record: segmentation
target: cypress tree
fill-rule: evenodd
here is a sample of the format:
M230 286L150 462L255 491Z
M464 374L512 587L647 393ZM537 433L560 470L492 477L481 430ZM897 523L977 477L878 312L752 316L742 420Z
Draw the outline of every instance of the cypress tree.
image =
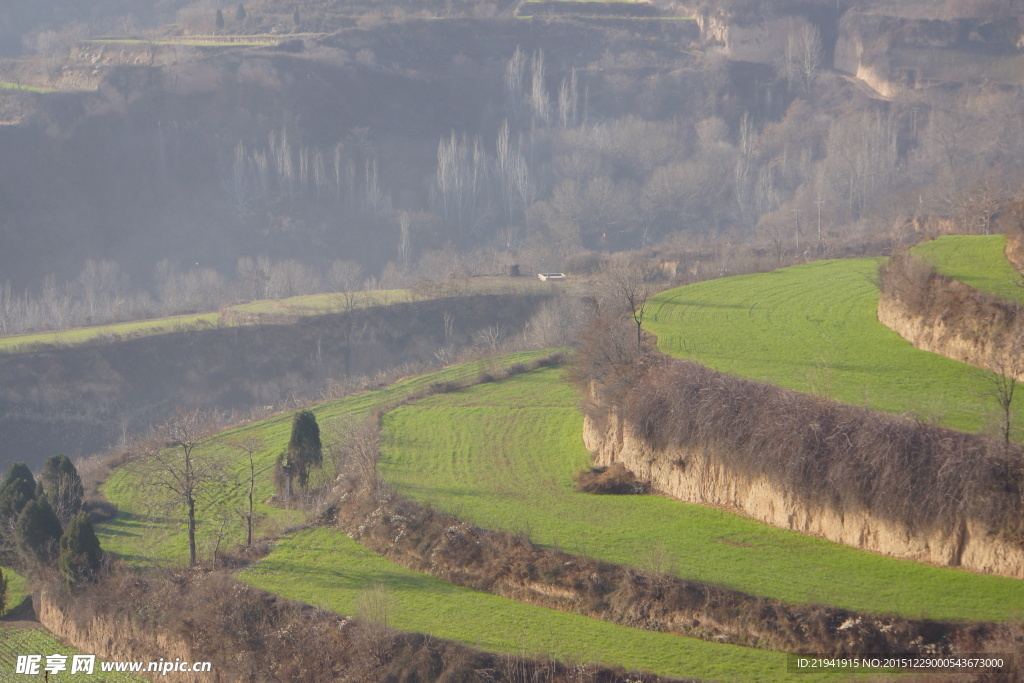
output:
M305 410L297 412L293 420L292 431L287 450L287 459L298 479L299 486L305 491L307 487L310 468L322 466L322 446L319 427L312 411Z
M15 526L15 536L18 549L26 561L42 564L50 564L56 559L62 530L58 520L45 495L29 502L22 511Z
M72 518L60 541L59 569L69 585L73 586L83 581L92 580L98 573L102 557L102 549L87 514L79 513Z
M242 3L239 3L238 7L237 7L235 15L235 19L240 22L244 21L246 17L246 11Z
M17 558L14 553L16 545L16 539L13 531L19 517L26 505L32 500L36 498L36 485L30 470L24 463L14 463L8 469L7 475L3 483L0 487L0 562L16 562Z
M14 490L27 500L35 498L36 488L36 483L34 477L28 467L25 463L12 463L9 467L3 484L0 488L0 493L10 490Z
M224 28L224 18L221 9L217 9L216 13L215 24L218 31Z

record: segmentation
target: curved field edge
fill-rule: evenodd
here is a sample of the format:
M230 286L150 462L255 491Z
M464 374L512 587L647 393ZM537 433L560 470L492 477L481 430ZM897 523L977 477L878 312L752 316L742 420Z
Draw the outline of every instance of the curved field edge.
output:
M240 574L250 585L346 614L357 614L365 593L383 588L388 596L388 621L391 626L457 640L481 648L518 654L541 652L560 658L650 670L659 674L708 677L723 680L786 680L785 654L712 643L635 629L533 606L458 587L403 568L368 551L337 530L315 529L286 534L267 557ZM117 469L102 489L122 509L117 519L97 527L105 548L139 565L180 562L186 555L182 518L160 516L154 512L131 464ZM515 363L526 363L550 353L541 351L511 355L463 365L314 407L321 425L329 425L332 419L355 419L435 382L464 381ZM292 416L288 414L219 434L207 447L207 454L229 455L229 441L249 435L265 438L266 447L260 451L258 500L271 494L269 475L275 455L286 445ZM241 503L241 490L224 489L212 503L213 509L234 510ZM262 505L272 527L299 521L297 514ZM210 525L201 523L199 538L209 540Z
M1024 290L1021 273L1014 268L1005 255L1007 240L1006 235L948 235L914 246L909 252L933 265L939 273L960 281L967 285L1009 301L1024 303Z
M286 412L259 422L228 429L210 437L196 452L202 457L219 459L227 464L222 484L207 489L197 508L198 519L197 540L200 559L208 559L223 519L228 525L220 547L227 548L245 538L239 511L246 507L248 464L246 456L231 444L248 438L261 439L263 444L255 454L256 486L254 493L255 513L262 518L255 535L276 536L286 528L304 522L304 514L295 510L287 510L265 503L275 493L272 474L277 455L285 449L290 436L293 412ZM97 525L96 530L104 548L138 566L153 564L180 565L188 558L184 511L155 504L151 490L144 486L145 469L139 461L129 461L115 469L101 487L102 494L119 509L114 519ZM496 373L517 363L528 364L551 354L553 349L509 354L471 362L399 381L389 386L312 406L327 447L336 428L362 419L388 404L396 402L435 383L461 383L475 379L481 372ZM325 453L324 470L313 473L319 481L332 480L334 475L330 457Z
M42 679L42 669L46 663L46 657L50 655L63 655L67 657L84 653L61 643L52 633L41 629L5 626L0 622L0 680L4 681ZM126 683L143 682L148 679L126 673L100 671L100 661L97 657L93 674L78 673L74 675L70 674L70 659L66 660L67 670L53 675L53 679L63 681L103 681L109 683ZM18 655L38 655L42 657L39 677L15 673Z
M577 406L579 398L556 368L546 368L447 394L431 396L389 411L385 416L380 474L399 491L479 526L527 533L532 541L611 562L671 573L753 594L800 604L826 604L865 613L893 613L908 617L944 620L1003 620L1024 615L1024 596L1020 580L972 573L886 557L765 524L719 509L684 503L662 496L599 496L576 492L572 476L592 462L580 438L583 419Z
M291 534L281 539L270 555L238 575L249 585L345 614L358 614L370 591L383 603L389 627L424 633L494 652L532 656L540 654L564 661L602 664L670 676L733 681L790 681L785 654L703 641L637 629L526 604L456 586L430 576L402 568L373 553L335 529L318 528Z
M998 424L998 405L983 374L973 367L916 348L877 320L878 290L874 283L880 259L852 259L816 262L761 274L730 277L669 290L651 298L643 325L658 338L658 348L666 354L695 361L724 372L891 413L908 415L971 433ZM1024 419L1024 404L1015 405L1016 420Z

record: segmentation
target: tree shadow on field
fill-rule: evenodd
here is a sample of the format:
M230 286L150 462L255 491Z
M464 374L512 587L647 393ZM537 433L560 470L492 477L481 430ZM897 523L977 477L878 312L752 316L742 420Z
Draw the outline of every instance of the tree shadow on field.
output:
M178 524L184 521L178 518L151 516L153 515L141 515L121 511L116 518L102 523L101 528L101 533L114 536L140 536L150 527L156 525Z

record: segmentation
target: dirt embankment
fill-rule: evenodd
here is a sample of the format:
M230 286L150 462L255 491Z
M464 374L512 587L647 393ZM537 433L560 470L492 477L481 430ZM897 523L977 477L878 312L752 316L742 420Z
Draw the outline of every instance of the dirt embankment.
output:
M793 605L655 571L608 563L533 544L527 537L504 531L483 529L393 493L385 487L354 487L346 492L335 509L337 525L352 538L394 562L458 585L535 605L588 616L643 629L790 652L883 653L973 651L991 629L987 624L952 624L908 619L890 615L865 615L824 605Z
M382 623L361 621L285 599L251 587L227 575L195 569L185 573L167 573L158 578L146 578L126 569L109 575L86 591L72 595L56 584L37 589L33 595L42 624L73 646L107 661L156 661L211 662L210 673L147 674L152 680L170 683L219 683L223 681L452 681L477 680L484 671L495 681L550 681L554 683L587 680L609 683L668 683L669 679L582 664L563 664L553 660L494 654L421 634L396 632Z
M38 620L47 629L65 642L71 644L83 652L96 655L99 660L110 661L173 661L177 658L186 662L199 661L185 638L169 630L163 631L138 623L126 615L113 613L94 613L86 617L74 618L65 599L60 599L52 586L36 590L32 597ZM184 674L179 672L170 674L163 679L175 683L207 683L222 680L220 676L207 674Z
M799 492L785 489L763 476L753 476L732 471L706 447L659 449L634 436L629 424L617 416L612 416L603 427L590 417L585 421L584 438L586 446L595 453L595 464L602 466L621 461L641 480L651 482L657 490L687 502L724 507L779 527L821 536L833 541L887 555L986 572L1024 578L1024 551L1015 544L991 537L989 530L974 520L964 520L958 526L930 531L917 531L910 526L879 517L867 509L838 508L806 500Z
M1011 233L1007 235L1007 245L1005 249L1005 254L1007 258L1017 270L1024 272L1024 235L1016 233Z
M690 362L649 355L631 380L608 392L595 380L587 403L584 440L599 466L620 462L657 490L684 501L727 508L779 527L817 535L855 547L892 556L1024 579L1024 545L1021 539L1021 450L993 439L962 433L737 378Z
M878 320L918 348L1024 381L1024 363L1020 359L1020 345L1024 335L1024 313L1019 306L940 274L927 264L906 254L893 258L881 272L880 298L877 313Z

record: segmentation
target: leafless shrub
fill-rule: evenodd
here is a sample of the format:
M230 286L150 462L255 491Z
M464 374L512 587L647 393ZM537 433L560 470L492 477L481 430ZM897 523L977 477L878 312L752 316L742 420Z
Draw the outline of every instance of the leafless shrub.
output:
M606 467L591 468L579 472L574 478L578 490L588 493L599 494L626 495L644 494L649 492L649 484L638 480L633 473L621 463L615 463Z
M1004 538L1019 538L1022 531L1020 503L1022 450L1017 446L1007 450L998 441L880 413L734 377L690 362L662 358L653 363L642 378L614 396L627 423L633 425L637 435L658 448L701 449L733 472L765 478L807 500L841 511L871 510L873 514L919 531L951 528L971 518Z

